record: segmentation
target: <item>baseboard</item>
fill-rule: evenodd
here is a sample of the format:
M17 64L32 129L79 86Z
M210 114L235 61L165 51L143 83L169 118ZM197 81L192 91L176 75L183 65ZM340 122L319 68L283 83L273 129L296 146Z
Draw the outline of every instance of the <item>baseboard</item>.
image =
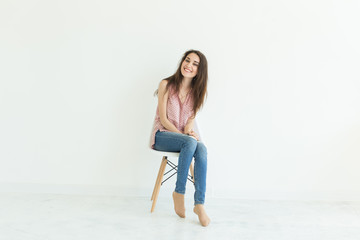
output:
M94 195L115 196L138 197L150 198L152 193L152 188L129 187L125 186L95 185L58 184L23 183L0 183L0 193L38 193L57 194L80 195ZM318 192L264 192L232 190L215 190L209 187L206 194L206 198L223 199L265 200L287 200L310 201L360 201L360 193L354 193ZM160 194L159 196L163 198L171 198L171 194L175 187L170 184L161 187ZM194 191L193 187L188 184L185 197L192 200Z
M127 196L135 196L139 195L139 189L127 188L119 186L99 185L91 185L69 184L53 184L31 183L0 183L0 193L46 193L59 194L82 195L104 195Z
M209 189L212 198L240 199L255 200L273 200L296 201L360 201L360 192L349 193L343 192L342 193L336 192L319 191L313 192L309 192L301 191L293 192L287 191L289 192L271 191L267 192L263 191L245 191L235 190L219 189L215 190Z

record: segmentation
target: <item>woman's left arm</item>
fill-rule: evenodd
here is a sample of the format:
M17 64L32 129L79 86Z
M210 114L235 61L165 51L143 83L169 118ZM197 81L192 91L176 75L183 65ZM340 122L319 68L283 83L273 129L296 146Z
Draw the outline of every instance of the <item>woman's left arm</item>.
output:
M191 116L192 117L189 117L187 122L184 128L184 134L189 134L193 129L193 128L195 117Z

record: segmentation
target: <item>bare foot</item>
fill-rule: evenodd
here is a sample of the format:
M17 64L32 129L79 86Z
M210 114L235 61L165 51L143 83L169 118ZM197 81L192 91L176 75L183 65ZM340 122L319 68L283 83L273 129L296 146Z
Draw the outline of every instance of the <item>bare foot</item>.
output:
M185 210L184 195L176 192L174 190L173 195L174 207L175 211L181 218L185 218Z
M199 220L201 224L201 225L205 227L209 225L210 221L210 219L206 213L205 209L203 204L196 204L193 210L198 216Z

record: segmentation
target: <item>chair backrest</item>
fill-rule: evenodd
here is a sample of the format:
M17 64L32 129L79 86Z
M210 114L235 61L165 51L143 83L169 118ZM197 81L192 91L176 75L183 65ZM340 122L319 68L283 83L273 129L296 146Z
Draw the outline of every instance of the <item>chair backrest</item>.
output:
M199 136L199 141L202 141L202 136L201 138L202 134L199 126L197 123L196 119L195 117L194 126L194 131L197 132L198 132Z
M150 137L152 137L153 125L152 126L152 127L150 131L148 143L148 147L153 150L155 150L150 147L150 146L152 138Z

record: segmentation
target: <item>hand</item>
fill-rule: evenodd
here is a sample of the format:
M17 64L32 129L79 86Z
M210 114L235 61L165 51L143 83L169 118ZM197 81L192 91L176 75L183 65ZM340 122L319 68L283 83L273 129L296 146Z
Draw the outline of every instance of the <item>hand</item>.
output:
M196 131L191 130L191 131L186 134L189 135L189 136L194 138L195 140L199 141L199 137L198 136L195 132Z

